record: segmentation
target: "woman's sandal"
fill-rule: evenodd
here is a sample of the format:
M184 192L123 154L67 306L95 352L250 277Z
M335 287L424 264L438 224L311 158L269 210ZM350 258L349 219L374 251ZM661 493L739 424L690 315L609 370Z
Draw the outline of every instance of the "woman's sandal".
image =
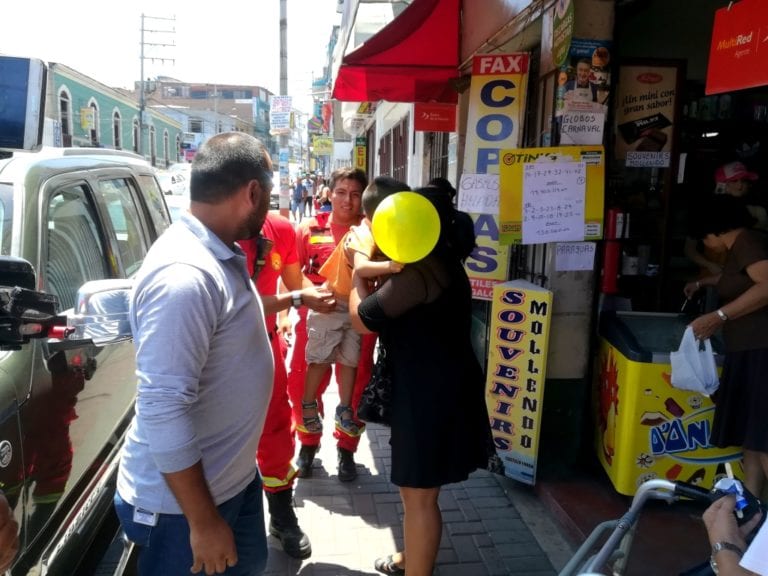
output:
M308 433L322 433L323 428L321 418L320 420L318 409L318 404L317 400L307 402L301 401L302 409L302 418L304 427ZM304 413L308 411L313 411L313 414L308 416Z
M393 554L388 556L377 558L374 563L374 568L380 573L388 575L401 576L405 575L405 569L397 565L393 558Z

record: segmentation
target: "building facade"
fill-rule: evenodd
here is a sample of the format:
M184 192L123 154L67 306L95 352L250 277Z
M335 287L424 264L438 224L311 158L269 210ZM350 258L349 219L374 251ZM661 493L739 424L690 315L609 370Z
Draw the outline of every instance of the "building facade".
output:
M183 135L181 124L169 116L151 109L145 113L145 127L141 128L139 104L129 93L111 88L63 64L50 63L46 96L46 120L43 144L60 147L78 146L111 148L133 151L144 156L156 167L166 167L181 160Z

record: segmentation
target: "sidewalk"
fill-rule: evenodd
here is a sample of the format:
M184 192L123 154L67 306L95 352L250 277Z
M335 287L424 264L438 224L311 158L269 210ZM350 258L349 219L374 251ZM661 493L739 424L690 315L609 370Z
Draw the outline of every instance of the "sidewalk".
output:
M297 480L295 498L300 524L311 540L313 552L309 559L301 561L287 557L274 537L269 538L270 553L266 576L357 576L378 574L373 567L374 558L394 552L402 546L402 508L396 487L389 483L390 454L388 428L369 424L356 455L360 477L352 483L340 483L336 476L336 448L330 432L334 420L329 415L325 420L324 442L315 460L313 478ZM501 477L480 470L465 482L444 487L440 496L444 528L434 576L500 576L504 575L551 576L569 559L571 550L532 491ZM330 388L326 395L326 405L334 406Z

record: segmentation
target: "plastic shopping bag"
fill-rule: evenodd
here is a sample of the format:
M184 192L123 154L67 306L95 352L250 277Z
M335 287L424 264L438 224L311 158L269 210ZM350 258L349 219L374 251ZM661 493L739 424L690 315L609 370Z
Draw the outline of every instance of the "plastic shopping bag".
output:
M671 382L673 387L697 392L707 395L711 394L719 387L719 379L711 343L708 338L702 342L697 341L690 326L684 332L678 351L670 353L671 365Z

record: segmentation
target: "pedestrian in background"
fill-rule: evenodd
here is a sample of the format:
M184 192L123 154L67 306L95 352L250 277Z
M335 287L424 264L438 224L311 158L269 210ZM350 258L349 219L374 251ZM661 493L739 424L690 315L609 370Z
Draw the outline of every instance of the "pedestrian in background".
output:
M350 304L353 323L361 332L377 332L387 353L387 364L392 378L391 415L391 481L399 487L404 510L404 551L376 559L374 566L380 573L414 576L432 575L442 532L442 520L438 499L441 485L465 480L471 472L488 464L492 442L484 395L484 377L471 345L471 288L460 259L467 247L451 245L453 208L445 194L431 187L418 190L433 202L440 216L441 230L437 245L424 259L408 265L398 274L389 276L377 291L371 293L367 282L354 272Z
M295 222L297 223L301 221L304 208L303 203L304 196L306 191L303 182L300 178L296 178L291 188L291 213Z
M130 320L135 342L138 385L135 414L122 449L114 504L126 537L139 548L138 571L141 576L187 575L192 572L258 575L265 569L267 555L262 482L254 459L272 391L273 361L261 304L247 270L245 255L235 242L258 235L267 215L272 172L271 160L261 141L243 133L223 133L210 138L199 150L192 165L190 210L152 245L137 275L130 299Z

